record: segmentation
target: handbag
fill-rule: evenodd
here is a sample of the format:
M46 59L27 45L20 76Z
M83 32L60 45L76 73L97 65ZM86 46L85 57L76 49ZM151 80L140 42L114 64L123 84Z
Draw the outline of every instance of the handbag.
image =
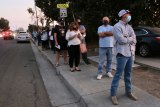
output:
M86 53L87 51L86 44L82 43L80 45L80 49L81 53Z

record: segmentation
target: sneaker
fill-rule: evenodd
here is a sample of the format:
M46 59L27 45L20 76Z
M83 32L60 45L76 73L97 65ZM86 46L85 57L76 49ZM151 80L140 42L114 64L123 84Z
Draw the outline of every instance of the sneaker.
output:
M113 78L113 74L112 76L111 72L108 72L107 75L108 77Z
M97 79L97 80L101 80L102 79L102 75L100 74L98 74Z
M126 96L133 100L135 101L139 100L138 99L133 93L129 92L125 94L128 95Z
M118 101L116 96L111 96L112 103L115 105L118 105Z

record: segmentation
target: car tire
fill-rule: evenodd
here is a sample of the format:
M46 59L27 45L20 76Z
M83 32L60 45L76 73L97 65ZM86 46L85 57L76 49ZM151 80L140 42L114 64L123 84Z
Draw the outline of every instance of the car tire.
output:
M141 44L139 48L139 52L140 56L145 57L150 56L151 55L151 51L150 47L146 44Z

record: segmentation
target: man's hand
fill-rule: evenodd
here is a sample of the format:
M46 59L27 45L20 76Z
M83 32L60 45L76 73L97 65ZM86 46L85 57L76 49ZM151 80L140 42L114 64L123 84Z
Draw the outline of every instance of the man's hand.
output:
M113 36L113 33L111 32L105 32L103 33L107 36Z

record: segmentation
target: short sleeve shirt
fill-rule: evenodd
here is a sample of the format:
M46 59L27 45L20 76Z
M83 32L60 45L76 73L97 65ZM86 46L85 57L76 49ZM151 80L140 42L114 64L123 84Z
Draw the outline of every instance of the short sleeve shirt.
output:
M113 36L109 36L107 37L108 36L101 38L100 36L99 41L99 47L113 47L114 41L114 40ZM98 33L107 32L113 32L113 27L109 25L105 26L103 25L98 28Z

